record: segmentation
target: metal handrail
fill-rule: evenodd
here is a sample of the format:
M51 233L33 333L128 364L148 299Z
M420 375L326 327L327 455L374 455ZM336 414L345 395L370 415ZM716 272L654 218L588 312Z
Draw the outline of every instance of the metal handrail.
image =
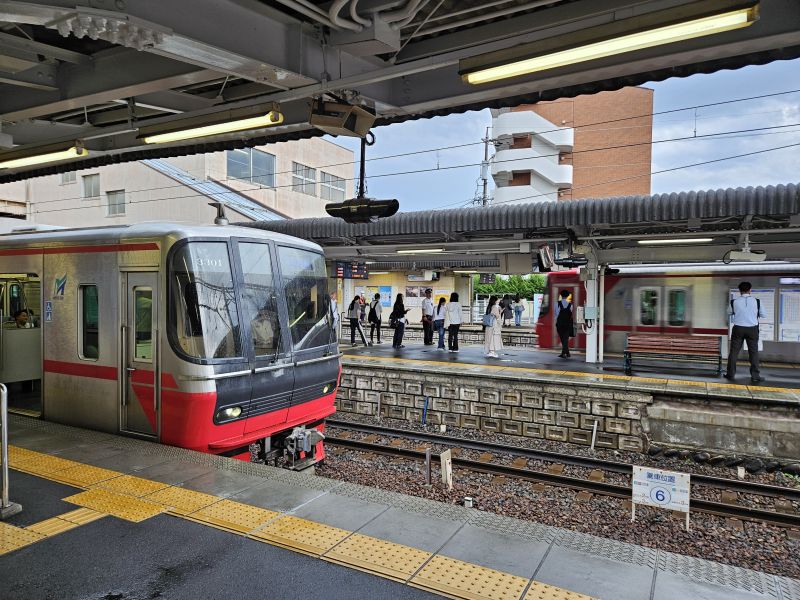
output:
M4 519L22 511L22 506L18 504L9 501L9 477L8 454L8 398L7 387L0 382L0 460L2 460L2 494L0 502L0 521Z

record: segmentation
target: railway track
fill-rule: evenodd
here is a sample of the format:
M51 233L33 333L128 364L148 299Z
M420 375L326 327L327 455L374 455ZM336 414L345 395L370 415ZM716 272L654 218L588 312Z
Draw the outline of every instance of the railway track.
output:
M512 448L499 444L480 442L442 435L408 431L373 425L327 420L330 426L345 430L391 436L486 452L498 452L530 458L632 475L632 467L628 464L591 458L523 448ZM628 486L494 463L487 463L453 456L453 466L476 472L509 477L630 500L632 490ZM767 510L701 499L691 498L692 510L716 515L720 517L754 521L785 528L800 528L800 515ZM800 501L800 490L750 482L692 474L692 483L731 491ZM361 451L425 461L425 452L412 449L333 436L328 436L325 441L330 444ZM438 457L434 455L433 460L438 461Z

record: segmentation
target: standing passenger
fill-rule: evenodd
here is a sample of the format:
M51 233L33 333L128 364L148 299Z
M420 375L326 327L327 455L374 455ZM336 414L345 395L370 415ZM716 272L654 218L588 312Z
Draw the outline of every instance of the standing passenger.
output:
M390 315L390 321L394 323L395 329L393 340L393 348L398 349L406 347L402 344L405 326L407 321L406 314L410 309L405 309L403 301L403 295L399 292L396 297L396 301L393 307L392 313Z
M355 336L357 330L365 346L368 345L364 332L361 326L360 319L361 307L360 298L357 294L348 307L348 318L350 323L351 335L351 345L357 346Z
M515 298L512 306L514 314L515 326L520 327L521 325L521 316L525 309L525 307L519 294L517 294Z
M450 299L446 309L447 320L449 321L448 332L448 348L450 352L456 353L459 351L458 344L458 334L462 318L462 309L459 300L459 295L455 292L451 292Z
M444 338L446 311L446 301L444 297L441 297L434 311L433 320L433 325L438 334L438 349L445 350Z
M502 326L500 306L497 303L498 298L494 295L490 297L484 318L484 340L485 356L495 358L499 357L498 352L502 347Z
M500 304L500 308L502 315L502 326L510 325L510 322L513 317L512 300L509 294L505 294Z
M434 305L432 299L432 289L429 288L424 291L424 298L421 304L424 345L433 345L433 325Z
M330 310L332 317L333 327L334 331L338 336L338 327L340 319L338 312L337 296L336 292L330 292Z
M370 324L370 343L373 343L374 334L377 329L377 343L381 345L381 326L382 306L380 293L376 293L370 305L368 316L368 320Z
M568 290L561 290L560 294L560 298L556 305L555 313L556 321L556 330L562 345L562 351L559 357L565 359L570 357L569 344L569 338L574 336L574 327L572 309L572 304L569 299L571 294Z
M741 296L730 302L733 325L731 336L727 368L724 377L731 380L735 378L738 356L743 344L746 340L749 357L751 380L755 384L764 380L760 375L760 368L758 350L759 330L758 319L766 316L761 308L759 300L751 297L750 293L752 286L750 282L741 282L738 287Z

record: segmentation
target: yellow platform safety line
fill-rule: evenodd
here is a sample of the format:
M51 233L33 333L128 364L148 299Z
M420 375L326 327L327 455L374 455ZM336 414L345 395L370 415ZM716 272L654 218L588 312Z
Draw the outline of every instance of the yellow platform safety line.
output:
M454 559L437 555L432 557L409 582L409 585L432 592L452 597L474 600L518 600L528 584L529 579Z
M538 582L532 581L530 586L523 599L524 600L598 600L596 598Z
M64 501L133 522L141 522L165 511L162 505L129 496L114 493L103 489L96 488L65 498Z
M17 527L8 523L0 522L0 555L8 553L41 540L45 537L43 534L23 528Z
M213 504L222 501L219 497L178 487L168 487L145 496L143 499L163 505L168 512L180 516L186 516L197 511Z
M353 533L352 532L292 516L284 516L249 534L252 538L285 548L318 557L331 549Z
M260 528L280 515L281 513L229 500L222 500L186 516L186 518L221 529L245 534Z
M49 475L52 480L77 487L88 488L101 482L118 477L122 476L122 473L111 470L88 465L82 465L58 471Z
M123 475L118 477L108 479L101 482L92 487L108 490L115 493L137 497L145 496L171 486L164 483L129 475Z
M360 534L355 533L323 555L324 559L370 573L380 575L398 581L405 582L411 578L433 555L429 552Z
M108 515L88 508L80 508L58 516L58 518L79 525L83 525L105 517Z
M737 384L726 384L711 382L700 382L685 380L673 380L601 373L593 373L543 369L524 367L516 367L497 365L482 365L475 363L456 363L440 361L430 361L421 359L371 356L368 361L398 362L403 363L415 362L452 367L463 370L468 370L477 367L498 371L502 370L555 375L566 375L584 378L595 378L613 380L625 380L633 382L649 382L683 384L697 386L714 386L734 388L752 391L783 392L788 393L800 393L800 388L787 388L752 386ZM360 355L344 353L346 357L367 363Z
M25 529L46 537L50 537L81 526L79 524L64 520L57 517L53 517L29 526Z

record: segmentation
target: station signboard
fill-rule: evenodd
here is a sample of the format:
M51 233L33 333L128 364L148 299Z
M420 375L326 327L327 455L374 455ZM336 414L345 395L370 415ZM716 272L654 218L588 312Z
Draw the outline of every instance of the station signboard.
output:
M363 262L351 261L337 261L335 265L335 277L338 279L368 279L369 277L367 264Z
M632 521L635 520L635 510L637 504L651 506L686 513L686 528L689 529L690 494L690 474L662 470L639 466L633 466L632 491Z

